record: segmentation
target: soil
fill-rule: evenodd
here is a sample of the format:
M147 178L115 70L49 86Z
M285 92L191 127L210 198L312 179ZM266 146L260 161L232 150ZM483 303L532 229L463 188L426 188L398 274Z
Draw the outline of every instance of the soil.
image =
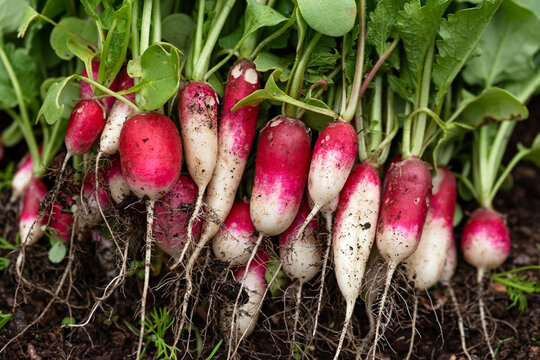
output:
M76 241L73 270L71 276L73 286L68 295L66 285L54 304L41 321L10 346L0 359L122 359L133 358L138 338L127 323L137 324L142 282L136 275L128 277L122 291L118 291L98 310L89 324L83 328L69 329L60 325L67 317L83 322L111 276L110 266L99 261L104 251L95 237L87 236ZM499 271L539 264L540 224L540 170L530 163L522 162L513 172L513 188L500 193L494 207L506 215L512 238L511 255ZM510 303L505 286L485 280L485 301L490 317L489 327L498 359L540 359L540 294L527 295L528 306L521 314L517 307L507 308ZM430 290L429 294L420 294L416 342L413 359L464 360L455 314L446 288L439 286ZM27 252L25 277L36 286L20 289L12 319L0 331L0 347L40 315L47 304L67 263L52 264L47 257L48 242L44 240ZM332 273L328 278L317 337L309 343L305 335L311 333L316 298L318 290L317 283L305 285L297 341L303 344L305 358L332 359L343 320L345 307ZM293 285L281 296L265 302L256 330L240 347L239 354L245 359L289 358L287 334L291 332L293 301L297 288ZM223 336L219 332L215 308L227 298L234 298L238 288L229 282L231 272L221 263L209 263L205 268L203 280L193 320L204 341L201 358L205 359ZM477 290L474 270L461 259L452 283L464 317L468 345L473 359L488 359L488 352L480 327L477 304ZM413 297L404 282L398 282L401 296L394 296L396 309L382 342L383 352L378 354L383 359L404 359L408 351ZM161 274L151 279L152 290L147 305L147 313L155 307L174 308L174 294L178 276L163 267ZM359 300L353 319L353 326L342 353L342 359L354 359L370 325L362 304ZM528 146L540 129L540 97L530 104L531 119L517 126L508 149L515 149L518 141ZM14 272L2 271L0 279L0 311L10 314L15 300L16 278ZM16 230L16 211L7 205L9 195L5 190L0 199L0 236L12 241ZM182 335L179 357L196 358L196 331ZM227 356L227 344L222 344L214 358L224 360ZM159 358L152 343L148 348L145 359ZM142 259L142 246L132 251L130 258ZM138 205L128 210L144 218L144 209ZM15 260L16 254L0 249L0 256ZM169 344L173 342L173 332L169 330L164 340ZM474 210L474 203L464 204L465 213ZM533 279L540 278L538 270L526 273ZM459 241L460 227L455 233ZM5 159L0 164L2 168L7 164Z

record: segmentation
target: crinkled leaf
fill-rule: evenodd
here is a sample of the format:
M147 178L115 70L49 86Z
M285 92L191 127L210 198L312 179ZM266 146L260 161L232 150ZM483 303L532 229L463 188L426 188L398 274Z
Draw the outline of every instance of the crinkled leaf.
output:
M395 25L398 15L398 11L402 8L406 0L380 0L377 4L377 6L374 11L370 14L370 20L368 23L368 35L367 39L368 43L374 46L379 56L386 52L389 46L388 40L395 37L396 28Z
M273 26L287 20L282 14L270 7L262 4L255 0L247 0L247 6L245 15L246 19L246 24L244 33L244 37L248 36L260 28L264 27Z
M139 101L138 106L143 111L149 111L154 110L165 104L178 90L179 82L179 58L181 54L179 50L170 45L163 43L155 43L146 49L140 58L130 61L128 65L128 74L132 77L140 77L140 82L136 87L139 92ZM169 47L169 51L165 48Z
M95 23L88 20L85 20L73 17L65 17L58 23L66 29L78 35L84 39L93 43L97 42L97 31ZM51 31L50 44L60 58L64 60L68 60L72 59L74 54L70 51L67 43L69 39L73 39L75 41L79 41L78 39L63 31L60 28L56 27Z
M433 80L438 88L436 103L439 105L449 86L470 57L481 37L502 0L484 0L481 6L474 8L468 8L449 15L448 18L443 20L440 25L439 35L441 39L437 41L437 45L438 53L435 58L435 63L433 67Z
M128 3L115 12L113 21L109 31L108 31L101 57L99 72L98 83L102 84L108 88L115 78L123 64L126 57L127 50L130 40L131 10L131 5Z
M528 9L511 0L505 0L502 4L485 31L479 44L482 50L479 56L472 58L467 64L462 74L467 83L486 87L510 80L515 81L528 79L536 74L533 58L540 48L540 21L537 16Z
M28 5L28 1L24 0L0 0L0 32L5 34L13 32L17 29L22 19L25 23L27 21L24 17L26 14L25 9Z
M94 57L94 53L89 47L82 43L73 39L74 38L69 38L66 44L71 54L75 55L78 58L85 63L90 63L93 57Z
M287 58L278 56L267 52L261 52L254 61L254 63L258 72L264 72L272 70L280 69L282 71L279 81L284 82L288 80L290 75L290 70L288 67L292 64Z
M66 246L63 241L57 239L51 236L50 241L52 246L51 247L48 253L48 258L51 263L57 264L61 262L65 257L67 253L67 249Z
M192 19L188 15L181 13L177 13L167 16L162 22L162 38L175 46L184 53L187 53L195 30L195 25Z
M110 6L109 1L103 1L103 6L99 12L98 7L102 0L81 0L87 14L96 20L99 24L102 29L107 30L111 28L114 18L114 9Z
M303 17L309 26L315 30L325 35L336 37L341 37L350 31L354 25L357 13L356 4L356 0L327 0L323 1L305 0L298 0L298 6Z
M23 99L27 105L37 100L39 93L40 76L37 67L35 59L29 54L27 49L21 48L15 48L14 44L10 43L3 47L7 57L14 71L22 91ZM0 61L0 109L12 108L18 105L17 98L10 78L2 61Z
M402 39L409 67L412 71L414 79L417 79L430 45L436 35L440 21L451 0L427 0L426 4L422 7L420 0L414 0L409 3L405 4L403 10L399 11L396 24L398 32Z
M24 37L30 23L37 19L40 15L30 6L26 6L24 9L22 17L19 26L17 30L18 34L18 37Z
M65 107L65 103L62 97L62 92L72 78L73 77L67 77L60 81L56 82L52 84L48 90L45 98L38 114L38 120L43 116L46 122L50 125L54 124L61 119L64 112Z

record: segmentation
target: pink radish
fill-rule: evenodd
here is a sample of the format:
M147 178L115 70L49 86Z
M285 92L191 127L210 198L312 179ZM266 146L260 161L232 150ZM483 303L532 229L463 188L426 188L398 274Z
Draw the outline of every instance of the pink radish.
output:
M234 273L234 277L237 282L241 283L243 288L247 291L248 301L239 307L239 314L235 322L233 319L234 311L232 304L227 305L220 311L220 322L222 330L225 333L232 328L232 335L236 341L239 337L244 338L250 335L255 328L260 311L260 306L264 299L264 295L267 285L265 275L268 258L265 251L261 250L257 254L252 263L248 266L243 266L237 269Z
M108 168L107 176L108 186L110 190L111 196L115 203L119 204L129 195L131 191L122 174L120 159L117 155L110 158L110 162Z
M303 235L298 236L297 232L302 230L302 225L310 213L310 209L304 197L297 215L293 222L288 229L279 236L279 241L280 245L279 254L283 269L288 276L293 279L298 279L298 285L295 310L292 340L293 347L291 348L293 355L296 344L295 338L299 316L302 288L303 284L311 280L318 272L320 268L322 257L319 244L316 233L317 223L316 219L310 221L304 229Z
M250 217L249 203L244 201L234 203L220 230L213 238L213 251L217 259L228 262L232 265L237 266L246 264L249 258L256 241L255 228Z
M125 122L121 132L119 148L122 172L129 187L139 198L146 198L147 216L147 228L145 262L145 277L141 308L141 326L136 358L139 358L144 334L145 309L149 280L151 261L152 233L154 214L154 205L156 201L172 189L177 182L180 176L182 160L182 143L177 129L173 122L166 116L158 113L145 113L136 115Z
M439 279L446 260L449 246L453 238L453 220L457 195L456 188L456 180L452 173L446 168L439 167L436 175L432 181L433 189L427 216L424 225L420 241L416 250L411 256L406 259L404 264L409 278L414 284L415 288L420 291L425 291L435 284ZM412 354L416 329L415 330L418 301L418 295L415 295L411 336L409 351L407 355L408 360Z
M483 299L483 291L482 280L485 272L497 268L505 261L509 254L510 248L510 234L503 216L499 213L488 207L484 207L478 209L471 215L464 228L461 243L461 250L466 261L477 268L477 280L479 288L479 306L481 321L485 339L487 343L492 358L495 358L495 354L492 348L487 330L487 325L485 317L485 311Z
M52 210L48 226L53 234L54 237L62 241L67 244L69 242L71 234L74 221L73 215L71 213L71 208L67 209L60 202L55 202L52 207ZM71 198L66 197L64 194L60 194L60 198L65 200L61 201L69 206L71 203Z
M123 125L129 116L133 115L133 109L126 103L117 99L114 103L107 119L105 126L101 135L98 152L110 155L118 152L120 134ZM134 86L134 80L127 74L127 70L125 68L119 78L118 91L126 90ZM124 97L133 103L135 103L135 93L125 94Z
M255 136L259 106L242 107L234 112L230 111L237 102L260 88L259 75L253 63L245 58L235 63L230 70L223 100L218 136L218 152L216 164L212 177L208 186L206 201L211 211L210 216L203 224L203 231L199 247L204 246L208 240L216 234L233 206L234 198L242 177Z
M100 211L108 210L112 206L110 199L109 190L106 186L102 186L96 189L96 184L98 184L98 180L96 178L95 172L90 172L86 177L83 186L83 191L84 203L81 210L84 210L84 216L81 216L82 226L90 228L98 224L101 219ZM98 178L103 179L106 177L106 171L102 168L98 173Z
M313 152L310 167L308 179L308 189L310 197L314 203L313 208L298 232L300 237L305 227L318 212L321 208L337 198L346 181L355 161L358 148L358 141L356 132L350 123L342 122L337 122L329 125L322 131L317 139Z
M339 288L346 301L347 306L344 324L339 343L334 359L338 359L339 355L354 308L356 300L360 292L366 266L376 234L376 225L378 217L381 193L381 182L375 166L366 161L353 169L340 194L339 202L335 218L335 223L333 231L333 246L335 273Z
M32 172L33 168L33 164L32 159L28 152L21 160L16 171L12 180L11 186L12 190L11 201L13 202L20 198L25 190L32 180L33 176Z
M192 241L192 230L195 219L199 216L204 194L212 176L216 164L218 149L217 109L218 105L218 99L214 90L208 83L191 81L184 86L178 97L178 106L181 130L187 167L192 178L198 186L198 194L195 209L188 223L187 234L188 240ZM173 267L177 267L182 260L189 246L186 246L182 254ZM190 276L186 270L186 276Z
M160 248L174 259L178 259L186 243L186 229L192 207L196 200L197 192L197 186L193 180L187 175L180 175L179 179L175 186L155 204L155 211L154 230L156 243ZM200 234L201 226L200 222L196 222L193 231L194 238L197 240Z
M83 99L92 98L94 95L92 87L88 82L81 81L80 90L80 98ZM99 73L100 60L94 59L92 62L92 70L93 80L97 81ZM107 113L110 111L115 101L115 98L110 96L102 99L104 105ZM113 91L117 91L118 83L118 78L117 76L109 87L109 89ZM84 77L89 78L86 68L84 68L81 75Z
M66 159L73 155L82 155L90 151L101 133L105 124L105 110L99 101L90 99L80 100L74 108L69 119L66 131L65 140L66 147L68 151L68 155Z
M21 246L25 246L32 245L38 241L43 235L42 225L46 224L46 218L39 215L41 202L43 202L47 194L47 189L44 183L39 179L32 177L28 185L23 200L23 204L19 224L20 240Z
M374 343L373 344L373 354L374 356L379 338L379 331L382 314L393 274L399 264L410 256L416 249L420 240L427 213L432 190L432 184L430 172L424 163L419 158L412 156L399 161L391 162L386 175L380 214L377 227L377 247L388 266L384 290L378 312Z

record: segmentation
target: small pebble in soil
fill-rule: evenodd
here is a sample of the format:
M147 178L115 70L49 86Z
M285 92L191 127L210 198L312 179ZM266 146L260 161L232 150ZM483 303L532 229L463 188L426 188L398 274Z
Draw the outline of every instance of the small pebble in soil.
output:
M38 354L34 346L30 343L28 343L27 349L27 353L31 360L41 360L41 358Z

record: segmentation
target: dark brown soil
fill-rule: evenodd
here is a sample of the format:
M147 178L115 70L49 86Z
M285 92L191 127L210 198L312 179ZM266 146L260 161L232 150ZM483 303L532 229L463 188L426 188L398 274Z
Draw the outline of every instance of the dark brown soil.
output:
M94 318L85 328L72 330L61 327L62 319L72 316L78 323L85 319L96 297L100 296L107 281L105 273L109 270L97 261L101 253L98 245L88 236L76 244L72 289L68 301L57 301L41 322L10 346L0 359L124 359L132 357L135 351L137 338L127 323L137 324L138 301L142 292L142 281L135 276L128 277L123 292L117 291L103 307L98 309ZM515 169L513 189L500 193L495 205L499 211L506 214L512 237L512 248L510 256L500 271L539 263L540 223L540 170L525 161ZM528 295L528 308L521 314L517 308L507 309L509 299L504 287L491 283L485 291L485 302L491 317L489 325L493 338L492 343L498 353L497 359L540 359L540 295ZM463 359L455 315L444 287L436 287L427 294L420 294L419 317L417 323L418 334L413 359ZM293 310L291 304L295 289L291 287L284 302L283 297L266 301L256 331L242 346L239 351L244 359L287 358L289 353L287 338ZM198 307L193 318L194 325L203 332L204 346L201 358L206 358L212 349L222 337L218 329L214 308L226 298L233 298L237 290L224 280L230 275L224 265L215 263L207 267ZM488 354L479 323L474 269L461 260L458 270L452 282L464 316L468 344L475 359L488 359ZM330 274L317 338L306 347L307 358L332 359L344 316L344 304L332 274ZM0 330L0 347L38 316L52 297L36 286L32 289L24 288L18 297L18 305L10 322ZM409 344L411 316L406 309L412 309L413 298L402 291L402 297L396 297L396 308L401 308L385 335L383 359L405 359ZM48 241L42 240L38 246L28 252L25 277L42 288L53 290L65 267L66 261L55 266L48 261L46 251ZM153 289L147 307L147 313L154 307L172 306L175 275L163 269L159 276L152 278ZM367 333L370 323L359 300L353 321L353 329L348 338L354 340L354 344L345 342L342 359L354 359L362 337ZM518 126L508 149L514 149L518 141L528 146L540 128L540 99L536 98L531 107L531 119ZM297 340L305 345L305 335L311 327L317 288L317 284L305 286L301 322ZM6 271L0 273L0 311L11 314L16 284L14 274ZM7 206L7 194L1 194L0 236L11 240L15 231L15 211ZM195 342L191 340L189 350L184 336L179 346L186 358L196 358ZM226 359L227 351L224 343L215 355L216 359ZM15 254L0 249L0 256L8 257L14 262ZM155 355L155 349L151 344L145 358L150 359ZM135 249L130 257L142 259L142 248L137 254ZM169 332L165 339L171 344L174 336ZM473 203L464 205L469 212L475 208ZM537 271L528 273L534 279L540 278ZM65 300L67 285L59 296Z

